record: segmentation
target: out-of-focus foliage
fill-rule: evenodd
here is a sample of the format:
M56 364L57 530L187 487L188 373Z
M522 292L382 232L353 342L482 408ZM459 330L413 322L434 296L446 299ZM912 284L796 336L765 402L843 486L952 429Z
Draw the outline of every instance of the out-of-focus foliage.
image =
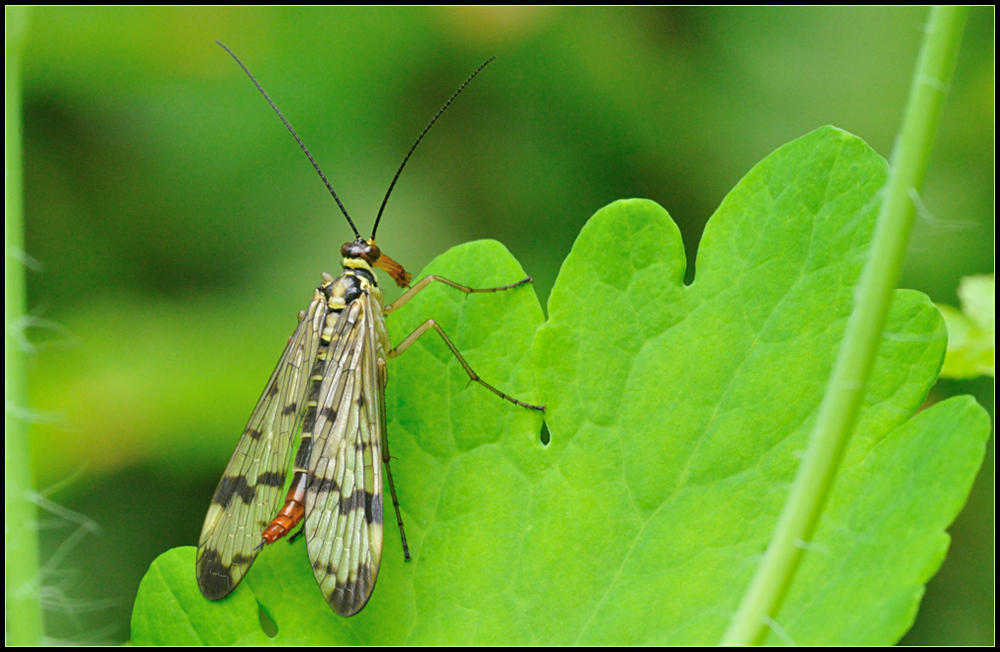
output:
M322 271L338 271L337 249L351 234L309 164L251 84L213 40L220 39L241 56L298 130L363 230L367 231L390 179L411 142L452 91L489 55L498 57L433 128L398 183L378 234L381 248L413 270L460 241L492 237L504 243L534 278L543 303L583 223L600 207L623 197L647 197L668 209L682 232L690 281L703 225L727 192L752 165L778 146L821 125L834 124L858 135L888 157L914 65L925 9L438 9L40 8L32 14L24 71L26 243L31 262L28 303L37 327L28 331L37 352L31 377L36 473L40 489L74 478L51 497L102 524L103 533L76 541L66 513L43 532L49 585L65 602L48 616L51 635L73 641L124 640L138 580L159 552L196 541L209 498L255 400ZM993 9L973 9L924 194L903 283L951 305L961 276L993 272ZM968 508L952 530L955 540L943 571L930 585L910 643L992 643L992 462L986 463ZM992 411L992 385L981 380L940 384L931 400L971 391Z
M954 378L972 378L982 375L995 376L995 275L983 275L963 278L957 291L962 307L961 311L946 305L937 305L947 325L949 340L945 360L941 370L941 377Z

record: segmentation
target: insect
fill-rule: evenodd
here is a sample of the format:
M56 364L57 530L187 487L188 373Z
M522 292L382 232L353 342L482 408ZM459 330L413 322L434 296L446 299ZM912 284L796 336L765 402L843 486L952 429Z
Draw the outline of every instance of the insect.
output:
M432 282L440 282L466 293L507 291L531 282L530 277L502 287L474 289L437 276L427 276L411 286L411 275L375 246L375 231L398 176L423 137L469 82L493 59L487 61L461 85L416 140L393 179L380 208L369 239L363 239L334 190L294 130L244 64L223 43L219 43L242 68L297 141L344 214L357 239L341 246L343 273L337 278L324 274L261 395L213 497L200 538L196 559L196 577L203 595L212 601L225 597L240 583L263 546L280 540L302 521L309 559L322 594L335 612L348 617L361 611L371 596L380 566L383 536L383 465L397 519L405 560L411 559L389 464L384 392L388 379L386 360L400 355L427 331L434 329L444 340L471 379L504 399L527 409L544 412L544 408L519 401L480 379L437 323L430 318L392 349L383 317L400 308ZM391 304L385 304L373 270L382 270L407 291ZM280 499L285 484L295 433L300 432L300 445L294 461L292 482L283 503Z

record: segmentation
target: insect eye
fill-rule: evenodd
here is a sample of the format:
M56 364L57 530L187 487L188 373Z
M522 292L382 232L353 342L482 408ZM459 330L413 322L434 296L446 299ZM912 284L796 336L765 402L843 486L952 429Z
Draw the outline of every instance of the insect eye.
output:
M381 255L380 250L372 241L366 244L365 256L369 263L373 263L379 259Z
M360 258L364 259L370 263L377 259L379 254L377 248L375 249L376 253L375 257L370 257L370 246L367 242L360 241L349 242L344 244L341 249L341 253L342 257L355 259Z

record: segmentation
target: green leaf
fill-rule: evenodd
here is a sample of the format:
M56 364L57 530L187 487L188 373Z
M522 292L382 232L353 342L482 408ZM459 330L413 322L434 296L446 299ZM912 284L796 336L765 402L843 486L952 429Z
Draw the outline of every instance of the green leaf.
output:
M964 277L960 282L958 293L962 306L963 311L977 327L991 332L995 332L995 282L994 275L984 275Z
M937 306L945 321L948 333L948 347L941 373L941 377L956 378L971 378L983 375L995 376L995 281L993 275L963 277L957 292L962 305L962 312L944 304Z
M542 395L549 407L553 446L566 446L559 468L559 486L542 493L572 495L581 512L607 525L574 538L563 554L566 575L584 580L546 601L577 618L574 642L701 644L717 643L768 541L816 412L847 319L877 207L876 193L885 180L885 163L860 140L828 127L788 144L764 160L733 190L707 226L699 251L695 282L683 287L684 258L679 232L663 209L648 201L617 202L597 214L581 233L552 293L549 321L539 332L534 348ZM887 604L887 578L902 574L916 588L940 565L942 528L954 517L977 469L988 428L979 408L966 403L963 415L978 414L977 429L957 429L945 414L954 406L939 406L926 413L936 436L967 453L949 461L960 466L947 481L933 474L922 478L928 485L951 489L920 505L923 519L908 524L919 541L870 569L873 589L829 607L882 625L816 634L830 615L817 614L808 627L778 619L785 636L799 644L894 643L911 623L919 592ZM905 441L896 430L917 410L935 377L946 344L942 323L925 296L898 291L880 356L842 473L848 475L878 447ZM854 547L839 546L823 537L831 517L827 514L805 566L822 557L840 561L840 573L809 586L801 576L794 586L808 596L825 596L872 561ZM872 477L864 493L847 495L844 483L837 484L832 505L852 504L868 495L896 496L898 478ZM887 521L877 521L872 530L848 531L864 542L892 537ZM580 513L562 515L554 508L547 528L578 527ZM588 549L602 549L607 563L587 573ZM925 453L912 445L899 454L915 469ZM780 616L804 609L792 596ZM920 538L939 538L933 546Z
M206 608L229 609L241 592L254 595L279 629L274 644L716 644L770 537L820 401L851 305L885 176L885 163L858 138L826 127L782 147L754 168L730 193L704 231L693 285L683 285L685 258L679 231L662 207L645 200L619 201L599 211L585 226L559 273L546 323L530 285L498 294L466 295L436 283L388 319L394 343L430 317L438 321L479 375L514 397L545 404L550 444L541 444L539 415L500 400L472 382L433 331L391 364L387 399L392 467L414 561L405 565L391 517L387 519L383 561L373 599L359 615L349 619L334 617L318 592L302 544L272 546L263 552L244 583L229 600L210 604L195 592L193 555L174 557L185 597ZM862 413L824 518L774 628L770 643L885 644L896 642L912 621L925 583L942 561L948 539L944 531L962 505L981 461L990 425L983 409L967 398L951 399L913 416L937 374L945 350L945 328L934 306L920 293L898 290ZM424 269L478 288L511 283L525 274L501 244L486 241L455 247ZM163 593L146 592L144 583L135 612L156 613Z
M210 602L202 597L196 583L194 571L195 550L192 546L171 550L159 556L152 564L141 582L132 616L132 644L137 645L194 645L267 644L268 639L260 630L257 604L250 590L236 591L221 602Z

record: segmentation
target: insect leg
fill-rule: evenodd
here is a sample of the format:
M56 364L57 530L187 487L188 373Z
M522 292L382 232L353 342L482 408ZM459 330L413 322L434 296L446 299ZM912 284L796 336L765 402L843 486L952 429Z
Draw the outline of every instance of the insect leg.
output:
M377 361L379 382L381 387L379 394L380 404L380 417L382 421L381 434L382 458L386 471L386 476L399 527L404 556L404 561L410 561L410 555L404 529L400 508L391 473L390 464L390 456L388 446L387 428L385 422L385 407L384 402L385 398L384 389L387 383L388 376L385 362L382 358Z
M396 513L404 555L404 561L410 561L411 559L406 538L398 500L394 486L390 467L390 463L387 446L387 438L383 430L383 460L386 471L386 476L394 508Z
M383 314L388 314L404 305L408 302L418 293L424 289L433 282L441 282L467 294L476 293L491 293L513 289L522 285L533 281L532 277L527 277L515 283L499 287L487 288L471 288L437 275L428 275L420 280L402 295L393 302L387 305L383 309Z
M528 409L545 412L544 406L537 406L525 403L506 394L481 379L478 375L465 360L457 348L434 319L428 319L416 329L398 345L388 352L387 357L394 358L406 351L418 338L433 328L442 338L465 370L471 381L476 382L500 397L506 400ZM507 289L515 286L508 286L504 288L493 289L485 291L493 291L501 289ZM531 279L527 279L517 284L518 285ZM427 276L424 280L432 278Z
M295 533L290 536L287 540L289 544L293 543L298 539L305 534L304 522Z

